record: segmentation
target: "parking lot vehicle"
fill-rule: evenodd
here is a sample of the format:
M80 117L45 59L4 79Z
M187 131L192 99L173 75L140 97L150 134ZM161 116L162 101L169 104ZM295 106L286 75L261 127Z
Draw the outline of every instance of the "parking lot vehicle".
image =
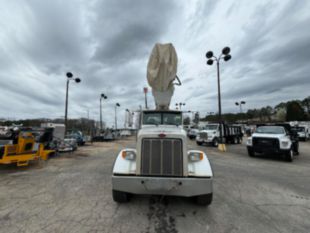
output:
M148 73L160 75L150 78L161 79L157 83L168 83L159 91L158 86L148 79L149 83L156 92L155 96L156 110L146 110L142 112L141 123L141 128L138 133L137 138L136 148L128 148L121 150L116 159L114 164L112 178L112 192L114 201L119 202L128 202L131 194L143 194L166 195L190 197L194 197L197 203L203 205L208 205L212 203L213 189L213 173L207 156L204 152L196 150L187 150L187 136L185 131L182 126L182 112L169 110L169 104L172 96L171 91L173 87L172 83L175 78L176 73L176 63L173 59L174 53L174 48L171 44L161 45L157 44L153 50L148 67ZM164 75L170 70L175 70L170 76ZM158 65L152 56L156 56ZM157 66L158 72L152 72ZM166 82L168 78L171 78L170 82ZM165 62L172 62L173 64L167 63ZM159 55L156 51L160 51Z
M306 126L301 125L299 126L294 126L292 127L292 131L295 131L298 135L299 139L303 141L307 141L309 138L309 133L310 135L309 128Z
M76 130L72 131L67 135L64 137L68 139L69 138L75 139L77 143L78 146L83 146L85 143L85 139L83 133L81 131L77 131Z
M78 146L76 139L74 138L68 137L70 138L65 138L65 139L61 141L58 147L58 151L61 152L72 152L76 150L77 150Z
M190 129L189 129L187 134L190 139L195 139L196 138L199 131L200 130L196 128L192 128Z
M218 146L220 139L220 124L218 123L211 123L213 124L208 124L203 128L205 129L200 130L197 135L196 140L197 145L208 144L210 144L216 147ZM241 126L232 125L226 124L222 124L222 133L225 144L226 143L240 144L242 141L243 135L242 131Z
M40 135L34 133L29 130L23 131L17 131L13 132L12 130L10 134L6 134L10 137L1 137L0 154L0 164L14 164L14 163L18 166L27 166L30 161L37 160L47 160L51 154L55 154L55 150L48 149L49 139L53 136L49 136L51 132L49 131L44 133Z
M279 154L283 155L284 159L287 161L292 162L295 155L299 155L299 143L297 134L291 130L291 126L288 124L275 124L271 125L258 125L255 132L247 140L247 145L248 155L252 157L256 155L256 153L273 154Z

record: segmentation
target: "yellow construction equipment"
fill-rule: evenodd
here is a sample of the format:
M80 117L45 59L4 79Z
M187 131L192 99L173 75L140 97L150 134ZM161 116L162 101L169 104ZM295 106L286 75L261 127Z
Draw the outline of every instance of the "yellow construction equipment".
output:
M35 136L30 132L20 132L17 137L12 140L10 144L0 145L0 164L9 164L16 163L17 166L27 166L30 161L37 160L47 160L50 154L55 153L55 150L50 150L45 148L44 144L40 142L36 142Z

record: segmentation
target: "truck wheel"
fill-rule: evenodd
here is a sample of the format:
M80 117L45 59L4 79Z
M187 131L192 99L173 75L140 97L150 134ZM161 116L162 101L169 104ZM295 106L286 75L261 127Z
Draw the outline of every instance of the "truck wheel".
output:
M248 149L248 155L251 157L255 157L255 153L252 149Z
M196 140L196 144L200 146L204 143L197 141Z
M112 190L113 200L116 202L122 203L130 201L129 200L129 195L128 193L114 190Z
M292 162L293 161L294 153L292 149L291 149L287 152L286 152L285 156L285 160L288 162Z
M196 200L195 200L198 205L202 205L206 206L211 204L212 202L213 197L213 193L209 193L211 194L208 194L196 196Z
M218 140L219 139L215 138L212 143L214 147L218 147Z
M299 143L297 143L294 149L294 155L299 155Z

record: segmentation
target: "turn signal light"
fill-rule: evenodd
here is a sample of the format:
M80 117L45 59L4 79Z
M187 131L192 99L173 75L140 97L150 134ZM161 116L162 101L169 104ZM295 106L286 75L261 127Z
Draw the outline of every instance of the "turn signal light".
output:
M136 156L136 153L133 151L131 151L127 150L129 151L123 150L122 152L122 156L124 159L131 160L135 160Z
M199 161L203 160L203 153L201 152L193 152L189 154L189 160L193 162Z

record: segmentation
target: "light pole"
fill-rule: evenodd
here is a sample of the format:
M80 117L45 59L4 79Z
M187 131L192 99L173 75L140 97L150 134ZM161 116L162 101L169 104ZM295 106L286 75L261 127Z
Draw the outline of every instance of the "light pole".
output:
M237 106L240 106L240 113L242 113L242 105L245 105L247 103L245 101L241 101L239 102L235 102L236 107Z
M190 110L186 112L191 113L191 119L192 123L198 124L199 122L199 118L197 119L194 117L197 116L199 117L199 111L194 111Z
M143 89L145 96L145 109L148 109L147 98L148 89L149 88L145 87Z
M218 91L218 105L219 111L220 135L220 143L219 147L221 150L225 150L225 146L223 146L222 124L223 124L222 120L221 107L221 101L220 82L220 71L219 66L221 58L222 59L225 61L227 61L231 59L230 50L229 46L222 49L222 51L221 56L217 57L214 56L212 51L208 51L206 54L207 59L207 65L212 65L214 61L216 61L217 67L217 73Z
M183 105L184 107L185 105L185 103L180 102L179 105L181 111Z
M125 112L125 116L124 127L126 130L127 126L127 122L129 122L128 116L129 117L130 117L130 113L129 109L126 109ZM129 126L129 123L128 124Z
M134 112L132 112L128 109L124 110L126 111L125 120L125 127L126 129L128 125L128 128L132 127L132 118L134 114Z
M64 135L65 133L64 137L67 133L67 125L68 109L68 97L69 87L69 83L72 79L73 80L77 83L81 82L81 79L77 77L75 78L73 78L73 74L71 72L67 72L66 74L67 78L66 89L66 94L65 111L65 130Z
M181 110L182 106L185 106L186 104L181 102L179 103L174 104L176 105L176 109L178 110L178 106L179 106L179 110Z
M101 133L103 128L102 119L102 99L107 99L108 98L105 94L101 93L100 98L100 133Z
M121 104L117 103L115 105L115 130L117 130L117 107L120 107L120 105Z

